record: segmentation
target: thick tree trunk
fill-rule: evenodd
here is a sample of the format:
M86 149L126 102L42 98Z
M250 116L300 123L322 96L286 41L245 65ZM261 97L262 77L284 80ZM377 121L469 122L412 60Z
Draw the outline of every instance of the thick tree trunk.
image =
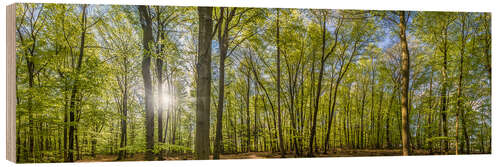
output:
M402 85L401 94L401 103L402 125L402 144L403 156L407 156L410 152L409 147L410 143L409 138L410 133L409 132L409 121L408 114L409 116L408 110L409 112L408 106L409 108L408 99L409 80L410 66L410 62L408 46L406 36L406 29L407 27L406 22L408 18L406 18L406 12L400 10L399 15L399 27L400 31L399 33L401 49L402 49L402 55L401 57L402 61L401 74L402 72L401 87Z
M142 39L144 52L142 63L142 75L144 84L145 92L145 99L146 105L145 103L146 120L145 124L146 128L146 160L153 160L154 132L154 100L152 86L152 82L150 70L151 59L150 50L150 44L153 40L152 29L152 20L149 13L149 8L143 5L139 6L140 21L143 32L143 41Z
M197 78L196 81L196 125L195 148L196 155L195 156L196 159L209 159L210 149L209 129L210 127L210 108L211 76L211 60L212 25L212 7L198 7L199 22L198 51L198 55L196 67Z

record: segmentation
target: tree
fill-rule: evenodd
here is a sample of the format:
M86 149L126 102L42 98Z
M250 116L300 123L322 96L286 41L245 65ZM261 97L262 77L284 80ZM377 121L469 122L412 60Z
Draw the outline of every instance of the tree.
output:
M74 150L75 144L74 146L75 138L75 124L74 126L75 119L76 105L78 89L78 77L73 83L72 91L70 100L69 111L70 109L69 116L69 124L70 122L69 131L69 145L68 160L66 161L73 162L74 160ZM87 5L82 5L81 25L82 29L81 36L78 60L77 63L75 71L76 74L79 74L81 67L84 54L85 37L86 33L87 26L86 23L86 18L87 16L86 11ZM77 142L77 137L76 140Z
M152 86L152 81L150 72L151 56L151 51L150 44L153 40L152 29L152 20L149 13L149 7L140 5L138 8L140 17L140 22L143 32L143 37L142 42L144 51L143 52L142 69L142 73L144 85L146 102L145 106L146 118L146 154L147 160L153 160L154 133L154 110L153 106L154 100Z
M464 59L466 46L466 42L469 35L467 31L468 25L467 24L468 15L464 14L462 14L460 18L461 24L460 46L459 72L459 77L457 94L458 94L456 118L456 144L455 151L458 156L459 152L458 146L460 142L459 139L459 119L461 120L462 126L462 134L466 142L467 148L467 154L470 152L469 147L470 143L469 138L467 131L467 128L463 111L462 100L462 90L463 70ZM461 152L464 152L463 145L463 143L461 147Z
M216 137L214 149L214 159L219 159L219 155L223 152L222 139L222 120L224 101L224 89L225 85L224 81L225 71L225 60L228 55L227 54L228 47L229 41L229 24L234 16L236 9L231 10L225 13L225 8L221 7L220 10L220 15L217 24L215 28L217 30L217 34L219 45L220 58L219 63L219 94L217 108L217 118L216 133ZM220 25L224 22L224 26Z
M337 18L336 27L334 31L334 39L333 43L328 52L326 52L326 31L327 33L326 27L326 23L327 17L329 14L326 10L322 10L319 17L323 17L319 19L322 26L321 30L322 32L322 52L320 69L319 76L316 93L316 96L314 104L314 115L313 113L311 132L309 143L309 151L308 156L312 157L313 155L313 143L315 140L316 131L317 117L319 106L319 98L321 93L321 89L324 70L324 66L326 61L332 54L335 50L337 46L340 28L343 22L343 16Z
M285 153L283 139L283 133L281 119L281 97L280 99L281 91L281 85L280 78L281 74L280 69L281 71L280 62L280 36L279 31L280 33L279 25L280 19L279 21L280 10L276 8L277 13L276 22L276 37L277 57L276 56L277 63L277 78L276 82L277 86L277 101L278 119L278 123L279 143L281 153L281 157L283 158L285 157Z
M409 109L408 96L409 83L410 65L410 58L407 41L406 33L407 25L409 18L409 12L399 11L398 13L399 17L399 21L398 25L399 29L399 34L401 50L402 50L401 57L402 61L401 66L402 79L401 80L401 102L402 124L402 144L403 156L407 156L410 151L410 145L409 134L410 136L409 127L409 122L408 113Z
M197 75L196 84L197 84L196 91L196 138L195 145L196 159L209 159L210 150L209 143L210 110L211 74L211 43L213 34L212 31L212 7L198 7L199 24L198 47L198 59L196 64L197 68L196 71Z
M25 55L26 65L28 76L28 90L33 91L36 86L35 82L35 78L41 69L35 61L40 57L39 53L36 51L39 51L38 45L41 32L43 30L46 19L47 18L43 18L45 10L43 5L31 5L25 4L17 11L22 11L22 14L17 14L21 16L20 18L16 18L17 25L16 26L16 33L20 43L22 50L22 54ZM29 93L27 101L27 108L29 125L29 134L28 138L29 142L29 151L27 157L32 159L34 156L34 140L35 134L34 125L34 93ZM17 152L20 152L19 148Z

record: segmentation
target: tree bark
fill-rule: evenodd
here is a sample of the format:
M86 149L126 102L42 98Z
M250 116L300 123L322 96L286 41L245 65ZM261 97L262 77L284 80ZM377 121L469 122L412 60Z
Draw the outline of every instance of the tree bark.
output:
M443 52L443 61L441 91L441 119L442 123L441 126L442 134L444 137L448 137L448 127L447 122L448 124L447 111L447 83L447 46L447 32L448 28L447 25L444 29L445 36L444 37L444 44L442 52ZM441 147L444 147L444 154L448 154L449 144L448 139L444 139L444 145Z
M324 70L324 65L328 56L325 56L326 38L326 13L323 14L322 27L322 53L320 70L315 99L314 100L314 111L313 113L311 122L312 122L311 132L309 142L309 150L308 155L309 157L313 157L313 145L315 141L316 130L317 122L316 123L319 106L319 99L321 91L322 82ZM314 73L314 71L311 72Z
M409 129L408 106L409 108L408 99L409 80L410 66L410 60L408 46L406 36L406 30L407 26L406 23L408 18L406 18L406 12L400 10L399 15L399 23L398 25L400 30L399 35L400 39L400 43L402 51L402 57L401 55L402 62L401 71L402 75L401 84L402 87L401 92L401 103L402 125L402 144L403 156L407 156L410 152L409 147L410 143L409 138L410 132L409 134Z
M196 83L196 126L195 149L196 154L195 158L200 160L205 159L209 159L210 149L210 140L209 136L210 120L210 108L211 76L211 56L212 26L212 7L198 7L199 22L198 51L198 57L196 67L197 78Z
M389 102L389 105L387 109L386 116L386 145L387 143L386 148L387 148L391 149L392 147L390 132L390 122L391 118L390 115L393 103L393 101L395 97L396 88L394 88L392 93L391 98Z
M277 100L278 120L279 143L279 145L281 153L281 157L283 158L285 157L285 153L283 139L283 135L281 119L281 98L280 100L281 88L280 77L281 73L280 66L280 46L279 41L280 43L279 30L279 16L280 12L278 8L277 10L276 27L277 32L276 33L277 42L276 40L277 52L277 58L276 56L277 62Z
M223 153L222 138L222 121L224 102L224 97L225 75L225 60L228 55L227 54L228 49L229 45L229 24L231 20L234 15L235 9L232 10L229 17L224 17L225 9L224 7L220 7L220 16L216 27L217 31L219 47L220 56L219 63L219 83L218 87L219 91L218 97L217 112L216 135L214 150L214 159L219 159L219 154ZM221 26L222 22L224 22L224 26Z
M465 117L462 105L462 93L463 67L465 52L466 42L467 38L466 29L466 15L462 16L461 36L460 57L459 69L460 73L459 75L458 94L457 108L458 110L456 116L457 116L456 121L456 152L457 156L459 154L458 147L457 148L459 141L459 118L461 119L462 127L462 134L466 142L467 148L467 154L470 152L469 147L470 143L469 142L469 138L467 133L467 129L465 119ZM464 145L462 144L460 150L461 148L461 152L464 152Z
M76 96L78 92L78 77L73 83L72 93L71 95L70 104L69 111L70 109L69 116L69 132L68 136L69 150L67 160L69 162L73 162L74 160L74 140L76 128L74 124L75 120L75 114L77 97ZM86 16L87 18L86 9L87 5L83 5L82 8L82 29L80 42L80 46L78 59L76 69L76 74L79 74L81 67L82 61L84 54L85 37L86 33Z
M149 9L148 7L142 5L138 7L140 16L140 22L143 32L143 37L142 42L144 51L143 55L142 66L142 73L145 91L145 99L146 105L145 103L146 120L145 124L146 128L146 160L153 160L154 132L154 100L152 86L152 82L150 70L151 58L151 50L149 44L153 41L152 28L152 20L150 16Z
M431 69L430 75L429 90L429 103L428 101L429 108L428 119L427 123L429 124L427 129L427 138L429 139L433 136L432 131L432 127L430 126L432 122L432 118L433 104L433 94L432 96L433 91L432 87L433 79L433 74L434 72L431 65L430 69ZM433 149L433 144L432 140L427 141L429 153L431 153L432 155Z
M158 143L164 143L163 136L163 118L165 101L164 99L163 86L164 82L163 77L163 65L164 63L161 57L164 47L163 43L161 41L165 38L164 33L163 27L160 14L161 14L159 9L160 8L156 7L156 12L158 16L156 16L157 20L157 38L156 36L157 42L157 46L156 55L157 53L156 64L157 85L158 107L158 117L157 122L158 126L157 133L158 131L157 139ZM162 149L161 148L158 154L158 159L163 161L164 157L163 159L164 150Z
M120 160L126 157L126 148L125 148L127 144L127 123L128 97L128 61L126 56L125 55L123 62L124 68L124 72L123 76L124 80L123 85L122 99L123 97L121 109L122 113L121 118L121 128L120 145L121 151L120 149L118 160Z

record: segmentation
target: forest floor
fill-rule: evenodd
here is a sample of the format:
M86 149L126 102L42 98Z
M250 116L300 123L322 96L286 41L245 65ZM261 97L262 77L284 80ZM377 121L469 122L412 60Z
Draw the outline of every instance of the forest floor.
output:
M402 155L402 151L399 149L337 149L336 152L330 152L326 154L319 153L315 154L315 157L356 157L379 156L398 156ZM248 152L246 153L222 154L220 159L261 159L276 158L280 158L280 152ZM77 161L78 162L103 162L116 161L118 155L96 155L95 158L86 159ZM189 154L184 154L182 155L173 155L164 157L165 160L191 160L194 158ZM132 156L124 159L123 161L141 161L145 160L145 154L136 154ZM439 155L437 154L431 154L426 150L413 150L411 155ZM287 158L300 158L300 157L296 157L294 153L289 152L284 156ZM454 154L450 152L450 155ZM212 156L209 157L212 159ZM305 157L307 156L300 156Z

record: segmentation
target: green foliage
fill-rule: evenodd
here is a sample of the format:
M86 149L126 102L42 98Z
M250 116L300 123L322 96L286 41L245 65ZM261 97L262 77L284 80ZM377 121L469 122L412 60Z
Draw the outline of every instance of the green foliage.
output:
M399 148L401 143L401 46L397 36L399 29L394 22L399 19L392 11L374 11L307 9L279 9L281 75L277 73L277 10L258 8L225 8L224 18L235 10L234 18L229 22L221 21L221 29L228 27L228 52L225 71L222 129L222 142L224 153L259 152L279 152L278 117L282 119L284 143L287 152L303 157L309 145L313 121L317 123L314 147L321 151L336 149ZM86 160L104 155L117 156L122 153L133 156L146 153L145 91L141 71L143 60L142 31L137 6L91 5L87 7L87 20L82 22L83 6L67 4L18 4L16 12L16 93L17 97L16 125L18 162L63 162L68 149L69 126L75 127L75 160ZM421 12L408 12L407 31L410 56L409 120L412 146L417 149L434 148L442 141L454 141L457 134L461 144L465 144L465 129L473 152L490 153L491 142L491 13ZM153 97L164 96L164 101L154 100L154 154L171 153L188 157L194 153L196 125L196 91L198 40L198 17L196 7L148 6L152 21L153 40L150 44ZM210 142L214 144L219 77L221 71L217 68L220 47L214 34L211 80L210 125ZM277 111L277 76L281 79L281 116ZM447 86L446 111L441 111L442 104L440 91L443 85ZM464 113L458 132L453 128L459 109ZM213 8L214 27L220 19L221 8ZM163 92L158 92L158 72L163 74ZM126 121L126 143L122 144L122 121ZM164 114L162 125L158 123L158 109L161 104ZM447 77L444 79L443 58L447 54ZM447 121L448 136L442 135L442 122ZM163 126L164 131L159 142L156 128ZM319 80L321 61L324 61L323 80ZM318 120L313 120L314 107L318 107ZM76 68L79 56L83 54L81 68ZM328 132L329 118L333 118L330 134ZM163 66L158 71L157 60L162 60ZM69 121L69 113L74 113L74 121ZM82 32L85 36L81 54ZM441 114L449 115L444 121ZM318 85L322 85L317 97ZM332 138L325 142L327 134Z

